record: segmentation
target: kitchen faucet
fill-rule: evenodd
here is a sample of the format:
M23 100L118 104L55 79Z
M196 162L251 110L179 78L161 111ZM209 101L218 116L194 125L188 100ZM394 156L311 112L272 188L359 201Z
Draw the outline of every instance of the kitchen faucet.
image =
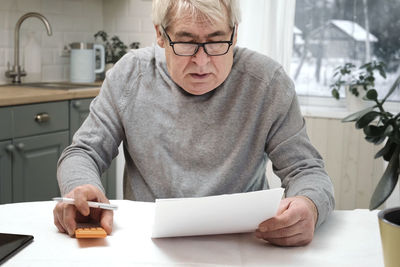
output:
M33 12L29 12L31 13L27 13L20 18L17 22L15 27L14 38L14 65L12 69L11 70L9 65L8 69L5 74L7 78L13 78L12 82L15 83L21 83L21 78L22 76L26 76L27 74L24 70L23 68L21 71L21 67L19 64L19 41L20 29L22 22L26 19L30 17L35 17L41 20L44 24L46 28L47 32L47 33L50 37L52 34L52 30L49 21L44 16L39 13Z

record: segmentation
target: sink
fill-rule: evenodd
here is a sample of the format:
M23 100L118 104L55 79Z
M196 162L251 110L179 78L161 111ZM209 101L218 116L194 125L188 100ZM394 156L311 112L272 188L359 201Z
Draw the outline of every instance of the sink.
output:
M69 90L73 89L90 88L98 88L102 86L100 84L86 83L79 83L59 82L36 82L32 83L16 83L4 85L1 86L7 86L28 87L32 87L44 89L50 89Z

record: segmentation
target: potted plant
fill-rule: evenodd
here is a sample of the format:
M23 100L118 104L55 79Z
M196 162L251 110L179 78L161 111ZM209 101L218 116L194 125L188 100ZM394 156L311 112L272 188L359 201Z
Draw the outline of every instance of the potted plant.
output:
M376 79L375 76L377 71L380 76L386 79L385 64L380 61L372 61L364 64L357 68L353 63L346 63L335 68L333 75L333 82L330 86L332 95L336 100L340 98L339 92L343 85L345 89L346 96L347 106L350 111L354 111L359 110L366 107L367 103L366 101L362 100L368 90L374 88Z
M383 157L388 164L381 178L372 195L369 208L372 210L377 208L386 201L386 200L392 193L399 179L400 171L400 113L394 114L386 110L384 105L388 98L400 85L400 75L395 81L384 98L380 100L376 89L369 89L366 93L365 99L374 103L374 105L350 115L342 120L344 122L355 122L356 128L363 129L367 141L377 145L386 142L382 149L377 152L375 158ZM384 256L385 266L399 266L400 260L400 253L398 253L400 246L400 207L382 210L378 214L381 237Z
M116 63L121 57L127 53L128 46L123 43L118 36L113 36L110 40L108 39L109 35L104 31L98 31L94 36L96 41L99 37L100 38L105 48L105 62L107 66L106 65L106 70L112 67L112 65ZM130 49L138 49L140 44L139 42L132 42L129 46Z

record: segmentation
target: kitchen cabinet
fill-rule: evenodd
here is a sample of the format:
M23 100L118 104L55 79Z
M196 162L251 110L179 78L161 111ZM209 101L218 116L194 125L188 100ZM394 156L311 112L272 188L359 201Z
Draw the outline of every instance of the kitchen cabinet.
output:
M9 149L11 146L11 141L0 141L0 204L5 203L10 203L12 200L12 188L11 181L12 183L11 170L12 166L10 153Z
M0 111L0 203L6 203L11 202L12 197L11 196L12 192L11 179L11 167L12 169L10 150L12 147L11 141L6 139L11 139L12 135L12 112L11 108L2 108Z
M89 110L90 104L93 98L88 98L84 99L70 100L70 142L72 142L72 137L82 124L89 114ZM116 199L116 160L113 160L108 170L102 175L101 179L103 186L106 191L106 194L109 199Z
M68 144L69 135L68 131L55 132L57 133L36 135L36 136L14 139L14 144L16 148L13 154L12 175L13 173L12 188L12 198L13 202L49 200L52 198L60 195L59 189L56 177L57 162L60 155L63 150Z
M0 108L0 144L0 179L1 203L47 200L59 195L58 186L56 176L56 163L63 149L68 145L69 139L69 132L68 101L23 105Z
M81 109L71 108L77 103L89 103L91 99L82 99L83 102L76 100L57 101L45 103L0 107L0 203L49 200L53 197L60 195L56 175L57 162L62 152L69 145L73 134L80 126L88 112ZM115 163L110 170L101 178L109 198L115 198Z

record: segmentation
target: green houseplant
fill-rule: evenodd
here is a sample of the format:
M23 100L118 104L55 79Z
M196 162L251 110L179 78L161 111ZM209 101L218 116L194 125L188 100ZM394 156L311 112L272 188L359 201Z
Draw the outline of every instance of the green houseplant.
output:
M384 105L388 98L396 89L400 83L400 75L395 81L384 98L379 100L377 91L374 89L369 89L366 94L365 99L375 102L374 105L365 109L352 114L341 120L344 122L355 122L356 129L363 129L366 141L376 144L380 144L386 140L384 147L375 155L375 158L383 157L384 160L389 162L387 167L371 198L370 209L375 209L383 203L391 194L398 180L400 171L399 169L400 165L399 159L400 157L400 113L394 114L386 110Z
M375 73L378 72L380 76L386 79L385 64L380 61L372 61L366 63L362 65L357 68L353 63L346 63L335 68L333 75L333 82L330 86L332 96L336 99L340 98L339 92L342 86L347 87L350 93L356 97L360 96L360 90L367 91L375 87Z
M113 36L109 41L109 35L104 31L98 31L94 36L96 41L99 37L100 38L105 48L105 58L106 64L109 63L115 64L123 55L127 53L128 46L123 43L118 36ZM139 48L140 43L138 42L132 42L129 46L130 49L135 49Z
M392 193L399 179L400 171L400 113L394 114L386 110L384 105L389 96L400 86L400 75L395 81L384 98L380 100L376 89L370 89L366 92L365 99L375 102L373 106L366 108L348 116L341 121L346 122L355 122L356 128L363 129L366 140L374 144L380 144L385 142L385 146L376 153L375 158L383 157L388 164L372 195L369 206L370 210L378 208ZM399 266L400 258L398 251L400 244L400 207L380 211L378 214L382 245L385 265L386 267Z

